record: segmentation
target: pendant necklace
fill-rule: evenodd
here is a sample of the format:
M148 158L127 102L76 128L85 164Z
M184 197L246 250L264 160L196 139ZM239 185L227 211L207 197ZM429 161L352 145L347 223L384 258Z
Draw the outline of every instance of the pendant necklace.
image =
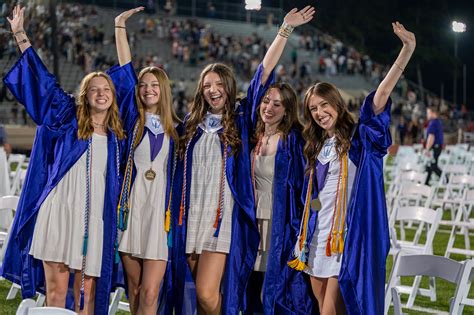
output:
M266 147L267 146L269 145L269 141L271 137L279 132L278 129L274 129L276 130L268 131L264 131L264 136L268 138L267 139L265 143Z

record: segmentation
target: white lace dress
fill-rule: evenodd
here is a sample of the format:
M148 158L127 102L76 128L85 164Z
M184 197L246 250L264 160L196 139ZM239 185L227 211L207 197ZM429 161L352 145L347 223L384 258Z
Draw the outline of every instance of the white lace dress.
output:
M232 216L234 201L233 197L226 179L225 178L224 201L224 206L222 210L222 219L218 237L214 237L215 228L213 227L216 219L216 214L218 206L219 192L223 156L221 148L221 143L217 131L213 132L204 132L196 143L193 150L192 170L187 227L186 250L187 254L195 253L200 254L205 251L229 253L230 249L232 221Z

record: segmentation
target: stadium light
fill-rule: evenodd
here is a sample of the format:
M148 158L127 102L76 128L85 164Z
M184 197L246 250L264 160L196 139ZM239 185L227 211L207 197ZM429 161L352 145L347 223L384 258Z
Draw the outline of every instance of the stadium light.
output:
M246 3L245 8L247 10L260 10L261 8L261 0L246 0L245 3Z
M461 22L456 21L452 21L452 29L454 33L454 57L453 78L453 102L456 106L457 102L457 69L458 49L458 34L460 33L464 33L466 30L466 24ZM465 96L466 92L464 91L463 90L464 101L465 104ZM463 82L463 87L465 91L464 85L465 87L465 82ZM463 75L464 79L465 81L465 75L464 77Z
M465 24L461 22L453 21L452 24L452 30L457 33L461 33L466 31L466 24Z

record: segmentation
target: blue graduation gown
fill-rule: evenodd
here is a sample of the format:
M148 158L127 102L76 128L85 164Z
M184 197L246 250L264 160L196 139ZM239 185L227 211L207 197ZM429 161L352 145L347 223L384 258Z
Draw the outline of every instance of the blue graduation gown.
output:
M311 314L313 306L311 289L303 274L289 267L286 262L290 256L297 238L298 231L300 226L300 220L304 206L299 197L302 193L305 162L303 152L304 142L299 131L291 130L285 142L279 141L275 159L275 169L273 185L273 207L271 237L267 269L264 276L263 291L263 308L265 314Z
M124 128L128 136L127 140L127 144L124 156L123 164L125 164L132 146L132 136L134 127L139 118L139 115L136 103L136 86L139 82L131 62L123 66L114 65L108 72L112 79L116 89L117 97L120 113L124 123ZM172 236L173 226L172 223L168 235L168 262L162 287L160 291L160 310L167 312L171 312L170 308L172 304L172 278L170 261L172 256ZM176 148L173 138L170 137L167 171L167 181L165 205L163 212L164 216L167 209L173 181L174 157ZM136 168L134 164L132 172L132 186L136 175ZM172 192L179 197L182 191L178 188ZM179 135L181 133L182 127L180 123L177 127ZM179 211L179 203L178 206L171 206L171 210L176 209ZM121 285L125 282L119 278L117 285ZM141 142L147 133L144 132L140 141ZM175 196L174 201L178 202Z
M257 229L254 205L253 188L250 175L250 148L249 143L252 130L251 115L253 107L260 101L268 87L273 81L273 73L263 86L261 83L261 75L264 67L260 65L257 70L247 92L247 97L240 102L236 109L236 124L241 136L242 143L237 153L233 155L230 154L230 146L226 165L227 180L235 202L232 217L232 227L230 251L227 257L224 276L221 283L222 301L222 314L236 314L245 309L245 292L247 283L254 266L259 242L259 234ZM176 297L175 303L178 308L175 314L188 314L194 310L196 303L195 289L193 285L192 277L186 261L185 247L186 237L186 215L184 215L182 226L178 225L179 211L174 211L173 221L177 228L174 243L174 249ZM193 148L202 133L202 129L198 128L189 146L187 160L186 192L186 200L189 200L191 182L192 156ZM176 182L177 185L182 185L184 160L178 166L177 178L182 178Z
M346 225L347 229L339 279L340 288L348 314L382 314L384 310L384 294L386 270L386 258L390 247L384 185L383 180L383 158L391 144L390 125L390 116L391 100L389 100L383 112L377 115L373 111L373 99L375 92L371 92L366 98L361 106L359 122L351 142L349 157L353 163L357 166L357 170L347 211ZM310 211L308 234L307 240L311 241L315 230L317 215L315 211ZM312 199L316 198L320 187L314 188ZM308 182L308 176L306 176L304 189L306 193Z
M23 298L33 297L37 291L44 292L45 285L42 261L36 260L29 252L38 211L45 198L83 154L87 149L88 141L77 139L78 128L74 98L63 91L32 48L28 48L4 78L4 82L19 102L25 105L26 110L38 126L36 133L24 186L16 213L1 272L4 278L21 285ZM95 314L105 314L108 309L114 263L114 245L116 234L116 208L120 182L116 151L120 144L113 133L108 131L108 147L106 185L103 216L104 230L101 274L96 283Z

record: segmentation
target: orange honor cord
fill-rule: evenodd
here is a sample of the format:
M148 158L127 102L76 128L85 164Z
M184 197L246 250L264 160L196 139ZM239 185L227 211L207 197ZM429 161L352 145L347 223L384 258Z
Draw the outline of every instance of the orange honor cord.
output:
M303 219L300 226L300 230L298 238L298 242L295 247L294 252L295 259L288 262L288 266L296 270L301 271L306 268L306 262L307 258L306 256L307 248L306 250L307 239L306 241L308 228L310 205L311 196L313 185L313 180L314 170L312 169L309 176L308 188L306 193L304 214Z
M342 254L344 246L343 233L345 221L347 202L347 191L348 169L348 157L346 152L340 160L340 172L338 180L336 192L336 196L334 208L333 217L331 228L328 238L326 248L326 256L330 257L333 253L336 254Z

